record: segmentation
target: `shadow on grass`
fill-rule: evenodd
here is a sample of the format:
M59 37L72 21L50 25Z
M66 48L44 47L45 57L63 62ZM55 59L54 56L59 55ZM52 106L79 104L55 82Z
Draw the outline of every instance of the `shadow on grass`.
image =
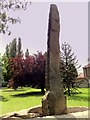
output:
M2 96L0 96L0 101L7 102L8 100L8 99Z
M8 90L3 90L3 92L16 92L25 91L27 90L21 89L14 90L12 89L6 89Z
M23 93L12 95L10 96L15 97L22 97L35 96L41 96L45 94L41 92L36 91L38 92L29 92Z
M67 98L70 100L74 100L79 101L84 101L88 102L88 96L79 96L75 95L74 97L74 95Z

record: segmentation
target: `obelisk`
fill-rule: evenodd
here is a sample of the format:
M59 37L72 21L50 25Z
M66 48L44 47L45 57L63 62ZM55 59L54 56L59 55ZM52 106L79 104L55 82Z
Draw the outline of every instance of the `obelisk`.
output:
M47 58L46 75L46 91L45 95L42 100L42 111L43 115L58 115L63 114L67 112L66 101L66 99L64 95L62 82L60 76L60 51L59 40L60 26L59 13L56 5L55 4L51 4L50 7L49 19L48 28L48 32L47 49Z

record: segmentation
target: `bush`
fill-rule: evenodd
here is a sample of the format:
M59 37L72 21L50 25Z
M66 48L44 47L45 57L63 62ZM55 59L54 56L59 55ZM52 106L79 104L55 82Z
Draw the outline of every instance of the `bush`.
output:
M7 87L7 82L3 80L2 83L2 87Z

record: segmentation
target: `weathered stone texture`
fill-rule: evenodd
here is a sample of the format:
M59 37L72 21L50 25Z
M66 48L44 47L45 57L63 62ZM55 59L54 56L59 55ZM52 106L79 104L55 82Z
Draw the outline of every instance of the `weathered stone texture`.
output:
M42 101L42 111L43 115L49 115L58 114L62 114L66 113L66 100L63 92L63 88L62 83L60 77L60 54L59 37L60 28L59 17L59 13L57 9L57 6L53 4L50 7L49 20L48 29L48 33L47 50L47 71L46 69L47 74L45 75L47 75L46 84L46 93Z

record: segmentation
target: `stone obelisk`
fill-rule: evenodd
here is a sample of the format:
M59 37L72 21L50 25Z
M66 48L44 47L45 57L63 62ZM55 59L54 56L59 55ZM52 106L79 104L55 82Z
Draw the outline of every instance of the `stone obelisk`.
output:
M67 112L66 101L63 91L62 80L61 82L60 73L60 53L59 38L60 26L59 17L59 13L56 5L52 4L50 6L49 20L48 27L48 33L47 50L47 59L46 76L46 92L42 100L42 111L43 115L56 115L63 114Z

